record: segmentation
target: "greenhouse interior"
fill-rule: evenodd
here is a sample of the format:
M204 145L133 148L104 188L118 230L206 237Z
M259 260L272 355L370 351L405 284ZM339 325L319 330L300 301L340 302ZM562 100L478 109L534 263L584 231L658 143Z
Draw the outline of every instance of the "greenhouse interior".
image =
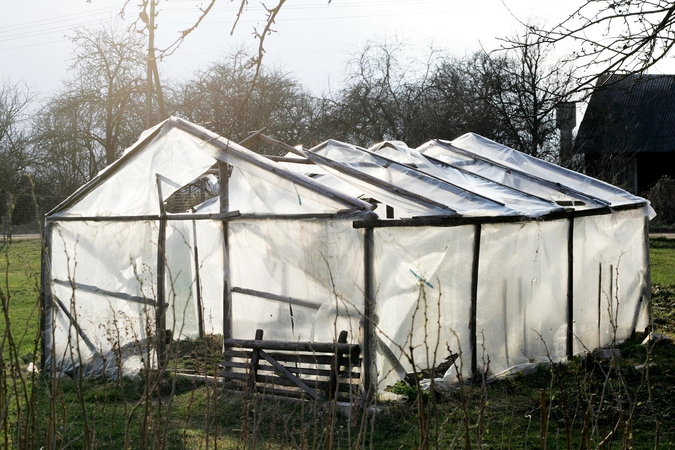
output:
M291 342L334 342L342 329L348 331L348 343L359 344L363 355L362 383L365 389L383 390L410 374L447 365L447 370L435 374L437 385L482 373L500 377L544 360L558 362L619 341L651 325L648 224L654 213L647 201L611 185L524 154L477 135L468 133L452 141L432 140L414 149L399 141L386 141L369 148L329 140L309 150L292 146L284 157L265 157L197 125L172 117L148 130L117 160L49 213L45 220L43 271L43 365L46 371L91 375L123 369L125 375L136 373L170 332L172 341L219 334L226 338L252 339L257 329L264 330L266 339ZM198 195L188 209L176 210L176 194L194 186L210 186L212 195Z

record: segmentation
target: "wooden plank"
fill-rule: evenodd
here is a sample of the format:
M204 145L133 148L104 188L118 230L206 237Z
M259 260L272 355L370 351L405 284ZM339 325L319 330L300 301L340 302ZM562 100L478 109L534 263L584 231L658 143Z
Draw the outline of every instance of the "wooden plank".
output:
M320 369L313 367L292 367L288 365L284 366L291 372L300 377L318 377L328 379L331 375L331 370L325 369ZM360 378L360 372L347 370L341 370L337 373L340 379L353 378ZM262 372L273 371L277 370L272 366L260 363L259 362L258 373ZM245 363L236 363L240 365Z
M256 375L256 385L259 386L265 384L290 388L295 388L302 389L293 380L275 375ZM319 391L328 392L330 384L330 381L325 380L300 379L309 388L314 391ZM353 384L345 382L340 384L339 388L339 392L349 392L354 389L358 389L359 385L358 383Z
M231 339L224 339L223 347L243 348L271 350L279 350L324 353L332 353L337 349L345 353L351 353L352 349L359 344L320 343L312 342L293 342L268 340L261 342L253 340Z
M260 134L259 137L262 141L292 153L302 157L306 157L304 153L296 148L285 143L272 138L263 134Z
M77 319L73 316L60 299L56 296L52 296L53 299L61 309L66 316L69 320L71 325L74 327L78 334L85 344L94 354L99 354L96 348L92 342L78 324Z
M109 291L93 286L80 283L73 281L67 281L56 279L52 279L53 283L73 289L78 289L90 293L107 297L110 297L151 306L156 307L157 303L154 299L137 296L133 296L128 294L117 292Z
M302 364L309 364L326 366L328 368L332 361L332 356L327 354L310 354L288 353L278 353L266 352L278 361L288 362ZM340 365L343 367L359 368L362 364L362 359L357 359L355 360L346 356L340 357ZM243 358L247 359L251 357L251 352L239 351L230 351L224 351L224 356L231 358Z
M276 368L282 373L289 379L295 382L297 386L304 390L311 397L315 399L319 399L320 397L317 393L306 385L303 381L299 379L278 362L265 353L263 350L259 350L261 356Z
M321 307L320 303L313 302L275 294L256 290L237 287L233 287L230 292L252 296L269 300L282 303L289 303L293 305L317 310Z
M222 270L223 290L222 294L223 328L223 335L225 339L230 338L232 331L232 316L231 282L230 278L229 223L224 220L221 225L221 229L223 241L223 265ZM222 161L218 161L217 165L219 174L219 212L226 215L229 211L229 177L230 173L228 164Z
M299 389L294 391L293 390L276 388L267 386L257 386L256 388L257 392L264 394L281 396L295 398L306 398L307 394L303 391Z
M254 131L249 135L241 141L238 143L243 147L248 147L249 145L254 143L258 141L261 133L265 131L267 127L264 127L260 129L255 131Z
M223 353L224 356L231 358L235 357L236 358L244 358L248 359L251 355L251 351L235 350L225 350Z
M227 361L222 361L220 364L225 367L232 368L237 368L249 370L250 366L250 362L241 362L233 361L225 360Z
M118 222L141 221L156 221L161 219L162 215L137 215L135 216L54 216L46 218L48 223L61 222L84 222L88 221L97 222ZM229 211L231 212L223 213L199 214L200 213L190 214L181 213L179 214L167 214L167 219L171 221L196 220L226 220L240 217L239 211Z
M246 381L249 379L249 375L246 373L240 372L222 371L220 374L221 377L228 379L232 379L237 380Z
M376 213L369 211L340 210L335 213L314 213L292 214L267 214L247 213L239 215L236 219L244 221L265 220L307 220L328 219L351 220L373 220L378 217Z
M298 164L310 165L314 165L314 163L308 159L305 158L287 157L271 155L262 155L271 160L277 162L284 162Z

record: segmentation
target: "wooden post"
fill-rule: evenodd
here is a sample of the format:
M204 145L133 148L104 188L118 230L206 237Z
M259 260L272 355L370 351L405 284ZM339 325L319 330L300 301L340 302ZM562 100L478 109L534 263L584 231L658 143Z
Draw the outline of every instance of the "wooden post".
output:
M475 224L474 241L473 257L472 266L471 293L470 315L469 322L471 350L471 372L474 377L477 373L477 294L478 286L479 264L480 249L481 233L482 229L480 224Z
M255 392L257 371L258 370L260 354L260 348L255 348L255 346L252 350L251 360L249 374L247 385L249 393L253 394ZM257 329L255 336L255 341L262 341L263 337L263 329Z
M201 291L201 285L199 263L199 258L197 240L196 220L192 220L193 230L194 252L195 276L196 298L197 308L198 330L200 338L204 338L205 333L204 330L203 307Z
M157 298L156 317L156 334L158 361L158 369L161 370L165 365L167 360L166 349L166 305L165 282L166 256L166 235L167 221L166 212L164 206L159 173L156 177L160 213L159 224L156 277L157 290L156 291Z
M601 312L602 289L602 262L600 262L599 265L598 291L597 308L598 319L597 320L597 332L598 336L597 345L598 349L601 345L601 318L602 310Z
M232 338L231 308L230 267L228 221L222 221L223 245L223 299L223 333L224 339ZM229 179L229 165L221 161L218 163L219 177L219 189L220 213L227 213L229 210L229 191L228 187Z
M572 359L574 352L573 342L574 344L574 318L573 314L574 306L573 302L574 298L573 292L574 288L574 264L573 260L574 246L574 220L575 222L574 212L569 219L568 236L568 274L567 297L567 331L566 342L567 358Z
M41 304L40 327L41 338L40 342L41 348L41 370L45 372L46 356L47 323L51 324L52 304L51 279L51 269L52 251L51 236L53 224L46 221L43 228L41 262ZM50 337L50 343L53 350L54 343Z
M340 361L344 353L336 346L330 369L330 374L329 387L327 397L329 401L337 398L339 387L339 381ZM338 344L347 344L348 331L344 330L340 332L338 339ZM347 370L352 370L349 366Z
M363 333L363 387L366 394L365 401L375 393L376 387L376 381L373 376L376 372L374 359L375 343L375 303L374 258L374 231L372 227L366 227L364 230L364 273L365 289L364 308Z
M647 301L649 319L648 332L650 333L654 331L653 315L653 307L651 299L651 266L650 257L649 234L649 225L650 219L646 215L644 218L644 265L646 269L643 291L643 301Z

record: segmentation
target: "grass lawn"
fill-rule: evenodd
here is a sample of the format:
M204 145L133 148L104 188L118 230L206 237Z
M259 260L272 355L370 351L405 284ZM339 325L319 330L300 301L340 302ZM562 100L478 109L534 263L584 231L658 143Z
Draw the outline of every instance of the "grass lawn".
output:
M675 285L675 239L657 238L651 238L650 243L651 273L651 279L653 284L666 285Z
M40 277L41 243L39 239L17 240L15 239L11 245L0 245L0 272L2 280L0 284L0 297L3 301L3 307L7 306L9 313L11 335L17 347L19 355L26 359L31 359L35 349L39 320L39 289ZM0 320L0 335L4 335L6 328L6 320Z
M675 448L675 344L662 342L650 348L640 345L641 337L620 344L621 358L607 361L577 358L565 365L541 366L533 373L484 385L478 382L434 399L425 394L420 403L413 400L417 391L409 388L410 401L391 405L374 415L337 416L336 422L328 422L324 405L271 401L256 397L249 400L219 388L174 377L170 373L156 379L149 373L136 380L87 379L83 380L38 378L25 383L26 389L13 391L17 379L7 378L0 390L0 404L10 403L8 426L0 420L0 448L10 447L47 448L51 442L57 448L300 448L327 448L327 436L334 438L333 448L369 447L372 441L374 448L419 448L420 426L429 426L432 448L464 448L467 437L475 448L510 448L543 448L542 433L549 448L566 448L568 432L572 448L596 447L604 439L608 448ZM13 245L2 247L0 295L9 311L11 330L23 368L34 354L39 320L37 307L40 254L40 240L15 240ZM675 336L675 241L650 239L655 323L658 331ZM216 339L179 345L181 367L197 367L198 355L211 354L213 367L217 368L220 347ZM5 335L6 323L0 320L0 335Z

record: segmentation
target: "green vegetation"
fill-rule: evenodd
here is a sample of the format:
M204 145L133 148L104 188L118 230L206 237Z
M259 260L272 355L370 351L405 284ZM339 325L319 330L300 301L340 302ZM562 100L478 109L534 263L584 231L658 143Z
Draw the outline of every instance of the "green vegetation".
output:
M37 239L21 240L15 239L12 244L0 244L0 273L2 277L0 284L0 296L3 300L3 307L8 307L11 334L18 349L18 354L25 358L31 357L35 349L40 314L38 305L41 252L41 241ZM4 335L7 324L5 320L0 320L0 335Z
M675 285L675 239L659 238L651 238L650 243L651 273L652 283L660 285Z
M651 346L641 345L643 334L618 346L622 357L605 360L589 357L550 367L541 364L533 373L485 384L478 380L443 395L417 397L416 387L399 383L397 391L407 394L410 400L387 405L383 410L355 411L350 418L337 413L328 415L328 405L271 400L262 396L247 397L224 390L222 386L174 375L173 368L204 374L217 373L221 347L218 338L179 342L173 345L170 369L160 375L152 371L143 371L138 379L109 379L31 378L25 370L35 351L38 326L37 285L40 261L40 240L18 240L2 248L2 298L10 313L12 335L18 348L19 371L13 366L5 343L0 402L10 404L5 424L0 426L0 447L17 448L196 448L326 448L330 438L333 448L367 448L390 449L426 447L419 438L428 434L429 448L466 448L467 440L476 448L567 448L596 448L605 440L608 448L672 448L675 444L675 405L671 400L675 390L675 344L663 340ZM651 239L654 313L656 331L675 337L675 241ZM2 321L0 331L5 335L5 325Z

